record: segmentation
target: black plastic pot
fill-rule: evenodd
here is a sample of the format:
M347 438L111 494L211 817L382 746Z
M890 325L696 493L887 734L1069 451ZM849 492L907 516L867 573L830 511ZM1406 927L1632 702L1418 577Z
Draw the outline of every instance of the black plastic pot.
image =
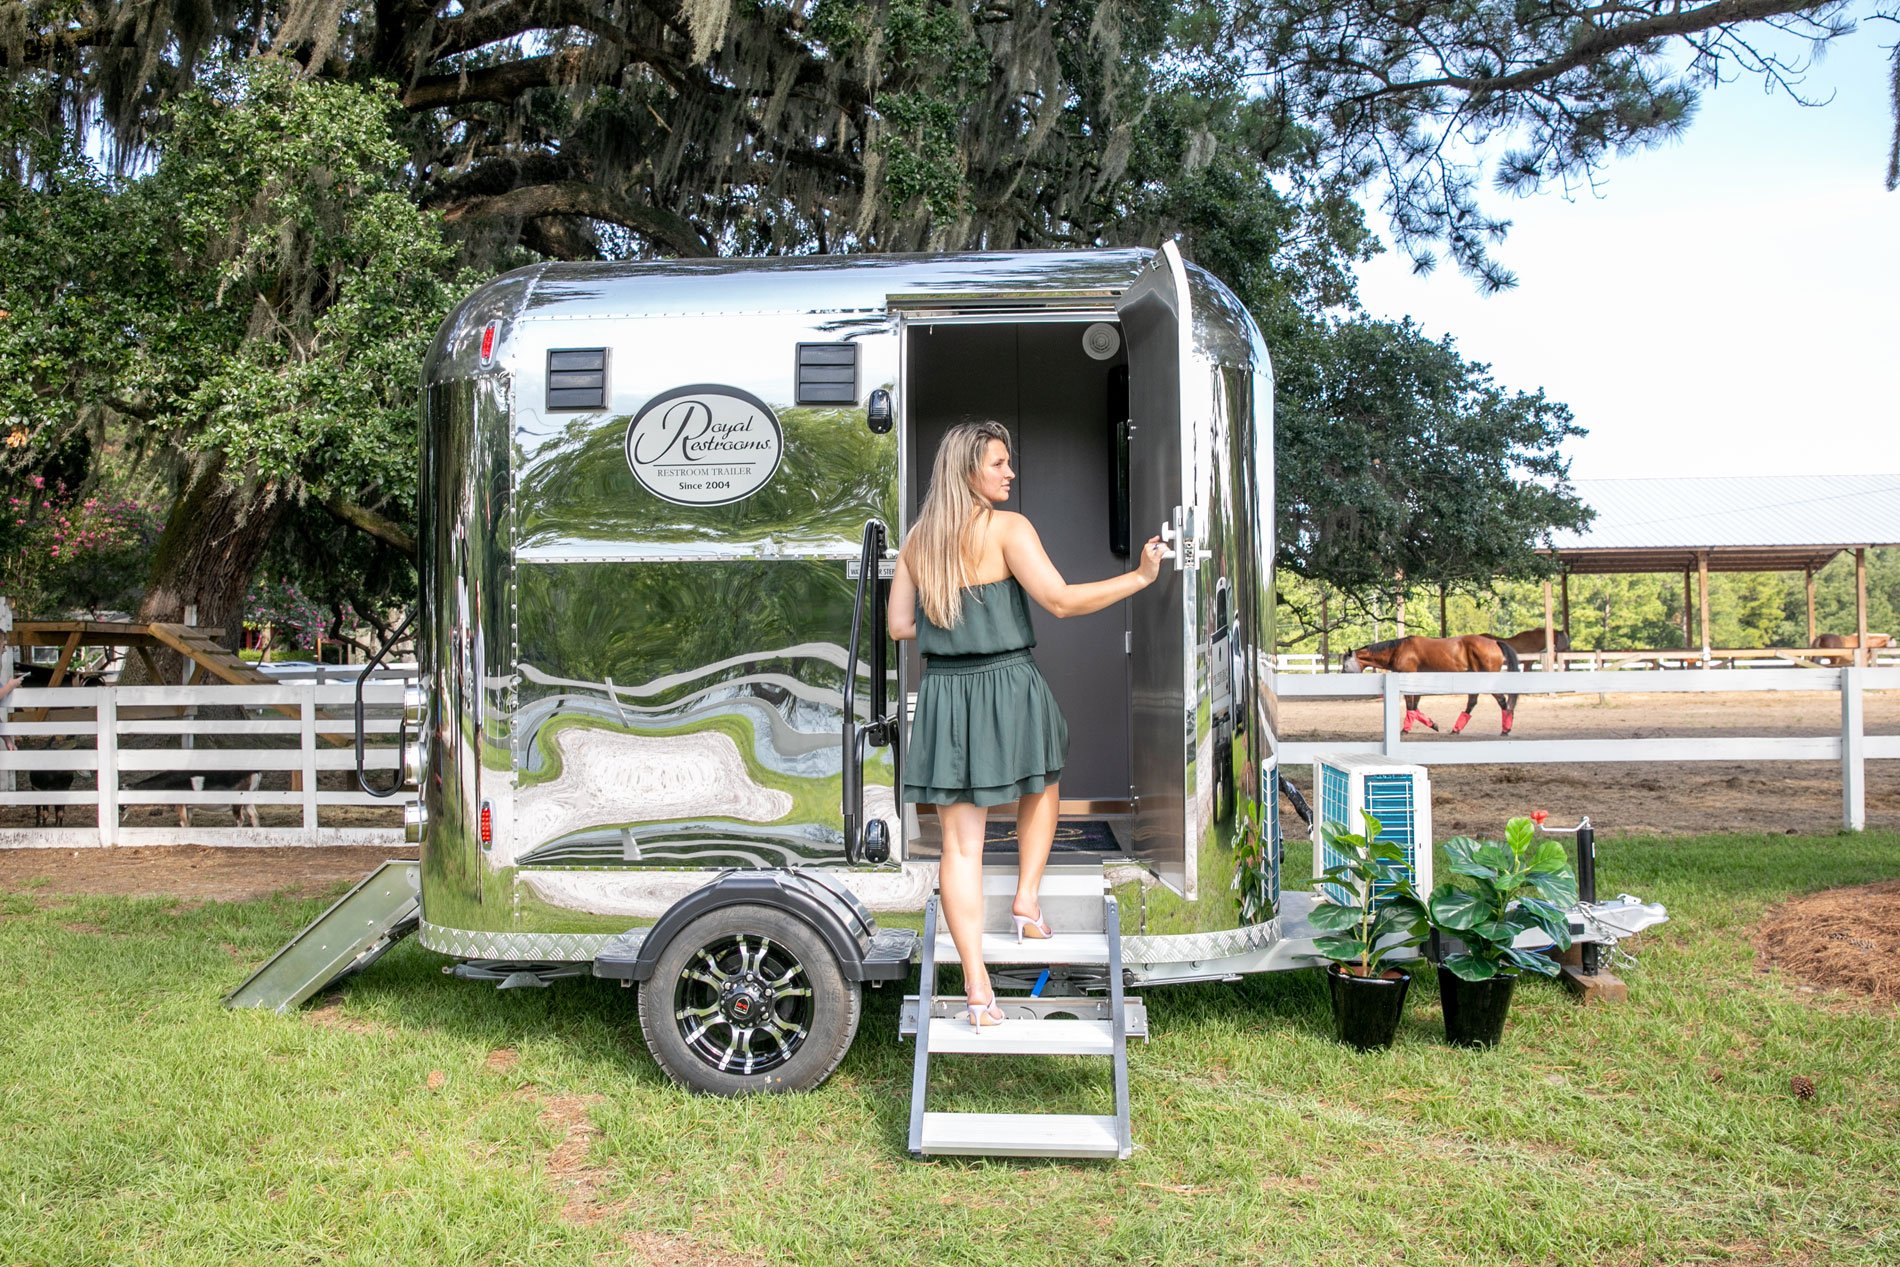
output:
M1467 981L1441 965L1438 974L1447 1041L1453 1045L1467 1047L1495 1046L1500 1043L1516 980L1516 976L1500 976L1478 981Z
M1344 972L1338 963L1329 965L1327 971L1336 1035L1341 1041L1363 1052L1391 1047L1400 1020L1410 980L1409 974L1396 970L1387 970L1392 975L1363 977Z

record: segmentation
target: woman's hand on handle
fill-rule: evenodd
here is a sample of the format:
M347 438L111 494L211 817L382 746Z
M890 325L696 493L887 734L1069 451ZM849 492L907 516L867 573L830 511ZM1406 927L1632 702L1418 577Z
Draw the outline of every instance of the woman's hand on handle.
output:
M1159 536L1150 538L1143 546L1140 555L1137 569L1145 584L1153 584L1158 578L1161 562L1168 556Z

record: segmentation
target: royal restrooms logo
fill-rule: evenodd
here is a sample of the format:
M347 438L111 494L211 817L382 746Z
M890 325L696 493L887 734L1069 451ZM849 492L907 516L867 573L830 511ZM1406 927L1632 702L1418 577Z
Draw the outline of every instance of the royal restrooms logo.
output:
M627 461L639 482L656 496L681 505L720 505L742 500L760 490L778 469L783 447L782 429L771 408L755 396L734 387L704 384L676 388L651 399L629 423L626 441Z

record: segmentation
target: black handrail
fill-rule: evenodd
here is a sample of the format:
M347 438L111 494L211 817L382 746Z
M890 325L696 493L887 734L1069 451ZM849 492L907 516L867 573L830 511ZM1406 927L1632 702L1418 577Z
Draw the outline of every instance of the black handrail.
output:
M863 533L847 654L843 699L842 806L846 860L854 866L859 863L871 827L865 823L862 768L867 746L893 744L897 730L895 716L886 714L887 669L885 619L885 591L880 573L887 537L887 527L877 519L868 520ZM867 661L874 692L870 720L861 726L857 720L856 689L861 633L864 622L867 592L871 601L871 644Z
M408 717L406 699L402 708L398 736L398 766L394 783L385 789L376 788L368 780L365 765L365 685L394 646L408 630L416 615L413 608L366 665L357 679L354 700L355 765L357 782L366 794L386 800L401 791L406 782L403 764L406 758Z

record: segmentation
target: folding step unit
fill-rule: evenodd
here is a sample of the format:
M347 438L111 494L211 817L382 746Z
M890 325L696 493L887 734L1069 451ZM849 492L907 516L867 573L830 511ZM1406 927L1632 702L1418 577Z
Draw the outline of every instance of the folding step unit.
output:
M959 960L948 930L940 931L938 895L926 904L919 996L905 999L899 1034L916 1038L909 1138L910 1154L1102 1158L1126 1159L1132 1152L1126 1055L1128 1037L1146 1037L1146 1016L1141 1000L1125 997L1118 908L1098 869L1050 869L1041 890L1044 916L1058 932L1053 938L1015 940L1010 913L1015 877L1002 873L984 876L984 959L993 970L1021 967L1087 967L1104 971L1108 989L1105 997L997 996L1007 1021L978 1031L970 1026L962 997L937 994L937 965ZM1115 1114L963 1113L926 1111L932 1058L944 1054L996 1056L1067 1055L1106 1057L1112 1062Z

